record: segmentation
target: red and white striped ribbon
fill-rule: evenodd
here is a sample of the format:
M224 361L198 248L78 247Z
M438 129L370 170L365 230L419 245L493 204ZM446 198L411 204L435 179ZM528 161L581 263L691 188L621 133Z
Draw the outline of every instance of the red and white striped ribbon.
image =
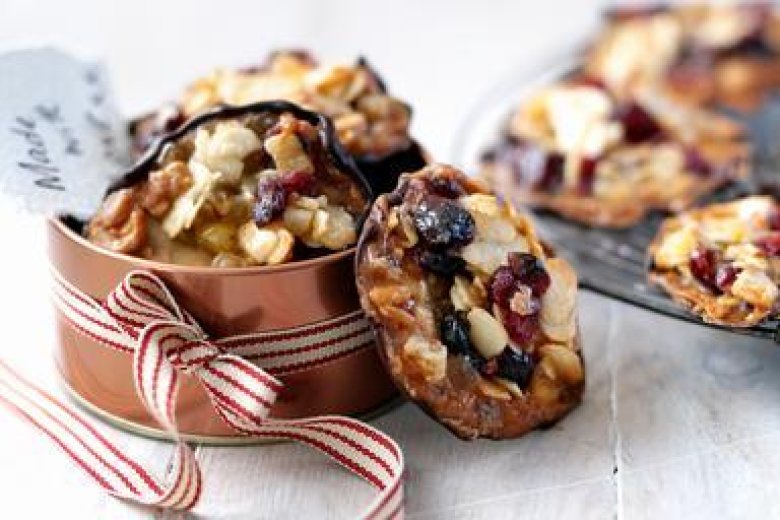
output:
M360 421L343 416L322 416L291 420L268 418L275 399L284 386L275 376L313 368L351 354L371 344L373 337L368 323L360 312L300 328L210 340L190 314L180 307L163 282L150 272L132 271L102 303L86 295L55 272L54 299L63 317L77 330L101 344L134 355L133 369L137 393L147 409L173 438L179 439L175 417L176 394L181 373L191 374L202 383L218 415L240 434L258 437L293 440L315 448L375 486L380 491L362 516L366 518L389 518L402 516L404 458L398 445L387 435ZM92 480L113 495L139 503L167 508L192 509L201 494L202 476L194 452L184 443L178 440L167 482L160 482L103 436L87 419L24 379L0 360L0 401L52 439Z

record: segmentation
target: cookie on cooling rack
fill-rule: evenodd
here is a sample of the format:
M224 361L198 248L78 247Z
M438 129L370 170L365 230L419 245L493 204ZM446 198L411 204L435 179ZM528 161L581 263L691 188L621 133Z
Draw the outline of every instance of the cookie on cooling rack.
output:
M649 279L671 295L674 300L698 315L707 322L732 327L746 327L755 325L769 317L777 315L780 277L780 207L771 197L753 196L731 202L712 205L686 212L666 220L649 248L651 263Z
M639 88L654 86L681 100L697 104L714 102L747 109L758 107L768 90L780 87L780 18L769 2L722 5L689 5L647 8L618 8L608 14L607 23L586 54L584 68L586 73L600 78L616 92L627 93Z
M478 182L445 165L432 165L415 173L403 175L395 192L377 198L361 235L356 262L358 288L363 308L377 328L381 355L398 387L432 416L461 438L508 438L557 420L579 403L585 382L576 317L577 276L565 260L548 256L527 217L517 213Z
M631 99L618 99L599 82L584 78L570 78L543 89L522 103L512 116L500 143L483 155L482 174L501 192L509 195L517 202L553 211L569 219L593 226L618 228L632 226L651 210L679 212L704 195L729 182L746 176L750 149L742 126L711 111L679 104L651 90L638 92Z

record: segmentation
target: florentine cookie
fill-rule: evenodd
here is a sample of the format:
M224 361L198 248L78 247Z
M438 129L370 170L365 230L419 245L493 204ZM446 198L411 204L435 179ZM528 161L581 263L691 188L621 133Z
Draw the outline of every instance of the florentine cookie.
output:
M503 140L483 156L482 173L499 191L508 195L516 202L550 210L570 219L593 226L618 228L632 226L651 210L676 212L685 209L702 196L731 181L746 176L750 149L740 125L711 111L679 104L653 91L641 91L629 100L617 98L601 84L585 78L570 78L539 91L517 109L505 130Z
M168 263L222 267L236 267L277 264L345 249L355 244L371 198L370 190L349 156L341 147L329 119L286 102L263 102L245 107L218 109L200 116L167 137L113 187L102 206L87 224L85 232L90 241L109 250Z
M777 314L780 276L780 208L772 198L764 196L752 196L732 202L712 205L686 212L666 220L649 249L651 259L650 280L664 289L679 303L709 322L726 326L741 327L751 326Z
M559 419L579 403L584 387L584 373L576 317L577 277L565 260L548 256L527 217L517 213L478 182L445 165L432 165L415 173L403 175L395 192L377 198L361 235L356 262L358 288L364 310L376 326L380 352L394 381L411 399L457 435L465 439L514 437Z

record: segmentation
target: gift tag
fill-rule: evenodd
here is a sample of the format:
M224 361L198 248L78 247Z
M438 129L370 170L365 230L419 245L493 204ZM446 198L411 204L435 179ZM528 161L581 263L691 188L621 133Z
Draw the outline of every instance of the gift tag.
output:
M55 49L35 49L11 52L0 56L0 175L0 193L30 211L46 214L65 213L83 216L93 213L101 201L108 186L129 164L128 142L126 125L119 116L107 79L105 68L99 63L83 62Z

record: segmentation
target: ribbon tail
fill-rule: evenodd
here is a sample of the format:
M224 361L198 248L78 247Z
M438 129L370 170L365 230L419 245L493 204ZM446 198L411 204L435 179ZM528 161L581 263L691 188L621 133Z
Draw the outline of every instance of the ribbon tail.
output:
M201 476L194 453L187 446L180 446L173 460L172 480L164 485L137 461L124 454L121 449L112 443L79 412L64 404L37 386L26 380L0 359L0 403L54 442L89 479L113 496L143 505L181 509L190 509L200 496Z

